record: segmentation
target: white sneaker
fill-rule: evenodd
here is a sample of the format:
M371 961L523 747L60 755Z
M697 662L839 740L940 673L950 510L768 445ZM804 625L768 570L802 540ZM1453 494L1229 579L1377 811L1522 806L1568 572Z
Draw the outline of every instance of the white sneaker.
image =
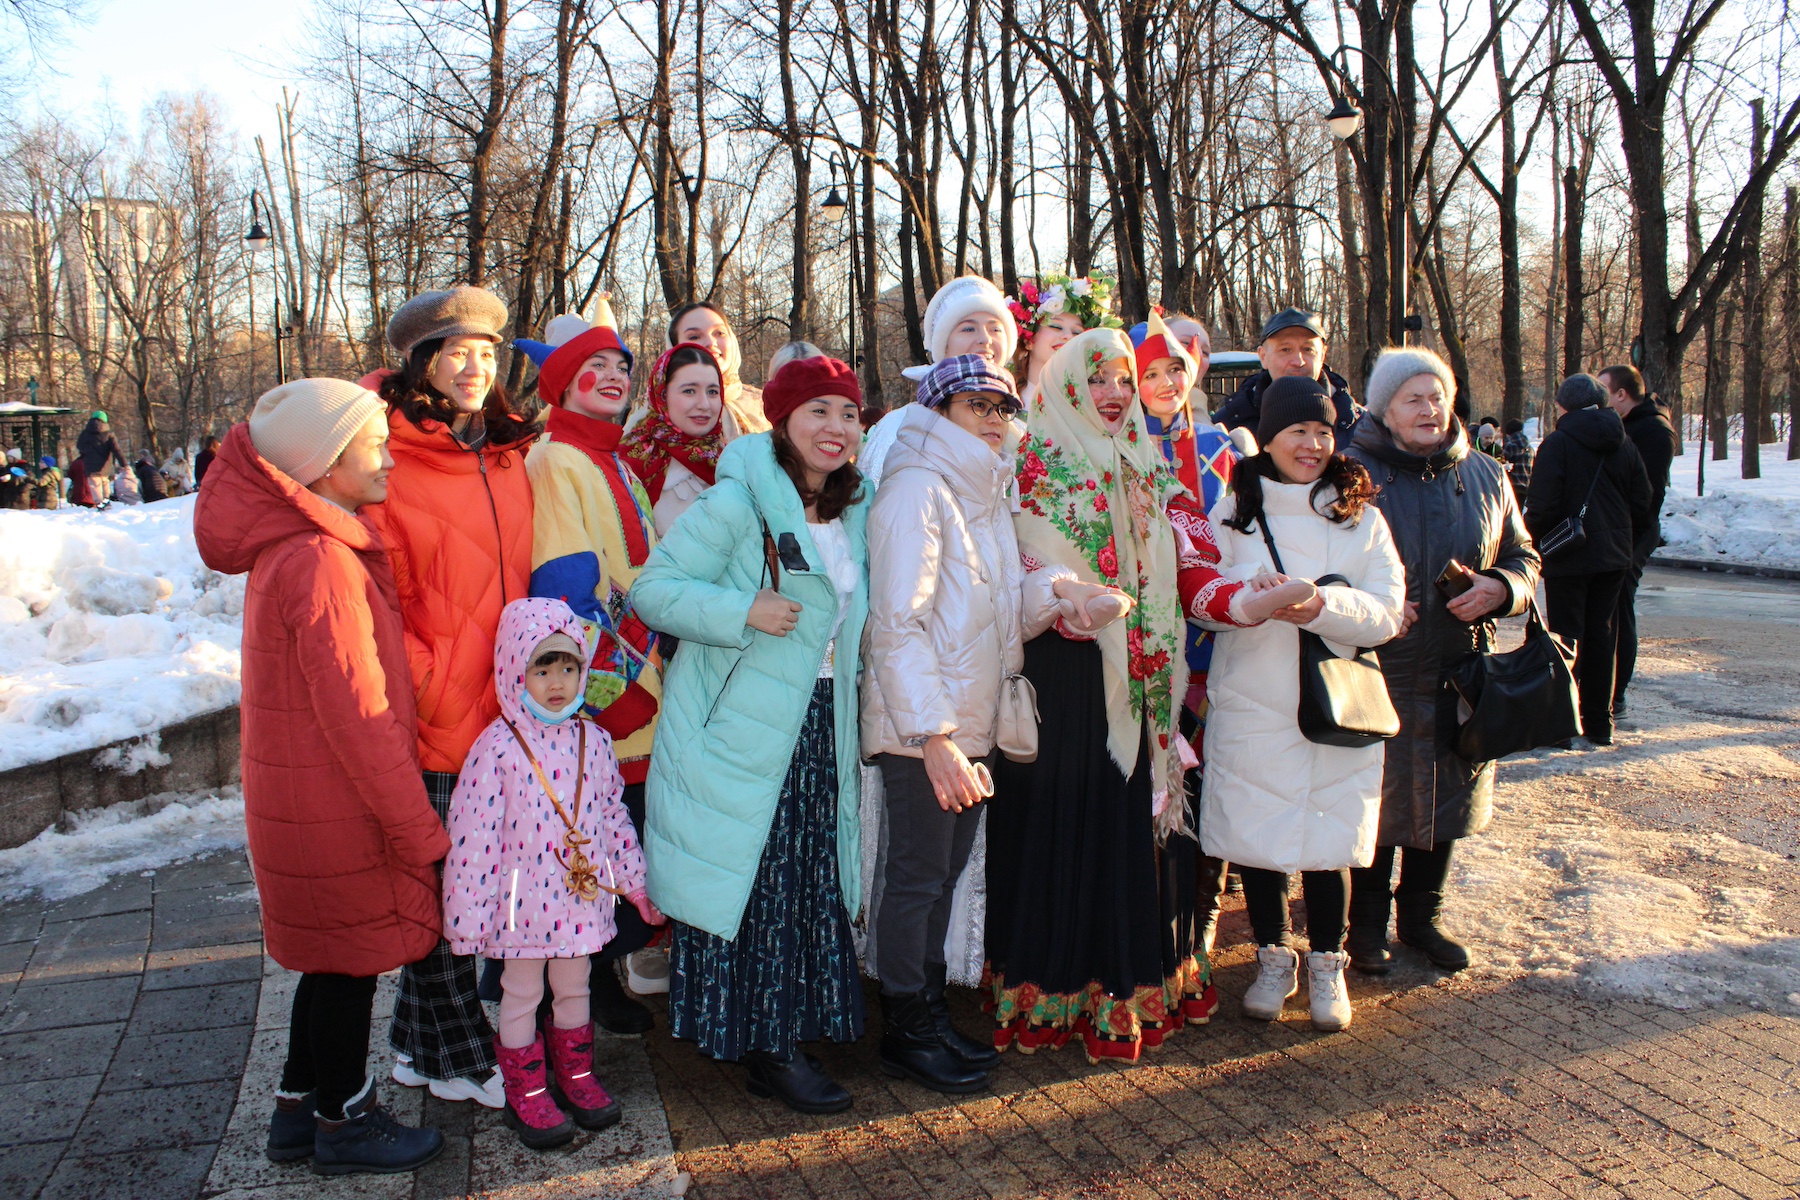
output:
M653 946L626 955L627 983L630 990L639 995L661 994L669 992L669 963L666 951Z
M471 1100L491 1109L502 1109L506 1103L502 1073L496 1069L485 1084L463 1077L447 1080L428 1080L430 1094L440 1099L451 1102Z
M1242 1002L1244 1015L1257 1020L1272 1021L1280 1018L1286 1000L1297 993L1298 955L1292 948L1276 945L1266 945L1257 950L1259 969L1257 978L1246 992Z
M505 1106L504 1082L500 1072L495 1070L485 1085L470 1079L435 1080L422 1075L413 1068L409 1056L397 1055L392 1074L394 1081L409 1088L428 1087L432 1095L449 1102L457 1102L472 1099L489 1108L499 1109Z
M1352 1006L1348 996L1344 972L1349 959L1345 952L1309 952L1306 957L1312 1023L1315 1029L1327 1032L1341 1031L1349 1026L1352 1020Z

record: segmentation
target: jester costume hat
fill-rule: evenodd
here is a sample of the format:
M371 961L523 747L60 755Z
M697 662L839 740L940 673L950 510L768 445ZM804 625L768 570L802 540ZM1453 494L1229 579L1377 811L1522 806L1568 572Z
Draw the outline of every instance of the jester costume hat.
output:
M519 338L512 343L538 366L538 391L545 403L560 407L570 384L588 358L601 350L614 350L624 356L627 373L633 369L634 357L619 335L607 296L602 294L597 301L596 318L592 324L579 315L563 314L552 318L545 328L545 341Z
M1182 768L1176 747L1179 707L1186 690L1188 667L1183 653L1186 625L1177 590L1178 550L1164 505L1183 488L1145 431L1143 410L1135 397L1126 409L1118 434L1109 433L1090 392L1088 378L1111 360L1133 361L1132 344L1119 329L1095 329L1069 340L1044 367L1042 384L1027 414L1027 438L1018 460L1019 515L1014 519L1022 552L1039 561L1070 567L1085 581L1116 586L1136 601L1128 616L1100 631L1110 756L1124 776L1133 771L1144 729L1156 740L1149 755L1158 834L1185 827Z

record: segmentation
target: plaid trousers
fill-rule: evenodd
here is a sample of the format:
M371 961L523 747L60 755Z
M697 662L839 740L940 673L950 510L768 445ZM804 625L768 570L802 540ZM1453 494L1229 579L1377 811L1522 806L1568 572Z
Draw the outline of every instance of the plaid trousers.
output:
M413 1070L429 1078L445 1080L464 1077L484 1082L496 1068L495 1035L477 993L475 957L452 955L448 942L442 939L421 961L403 967L389 1035L391 1048L411 1059ZM458 778L457 774L425 771L423 777L429 799L440 818L445 823Z

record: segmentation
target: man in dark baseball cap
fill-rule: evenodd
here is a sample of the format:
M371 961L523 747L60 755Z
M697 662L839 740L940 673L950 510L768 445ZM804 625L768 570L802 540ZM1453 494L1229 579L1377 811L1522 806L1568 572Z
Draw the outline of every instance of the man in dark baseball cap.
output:
M1345 442L1362 409L1351 396L1346 381L1326 366L1327 345L1324 324L1316 313L1290 306L1271 315L1261 329L1257 351L1263 370L1245 381L1236 392L1213 416L1213 422L1227 429L1244 428L1255 430L1259 424L1262 394L1275 379L1301 376L1318 381L1329 390L1338 418L1333 430L1340 442Z

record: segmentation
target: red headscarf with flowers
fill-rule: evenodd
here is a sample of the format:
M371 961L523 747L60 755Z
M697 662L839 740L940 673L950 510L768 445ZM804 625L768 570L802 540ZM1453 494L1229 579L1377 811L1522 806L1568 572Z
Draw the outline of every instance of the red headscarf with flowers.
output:
M657 360L650 373L648 393L649 411L642 421L624 436L619 449L645 488L653 505L660 497L670 463L679 462L709 487L715 482L716 464L724 446L723 370L707 348L693 343L684 343L667 349ZM696 351L719 372L721 385L721 412L711 431L702 435L692 435L677 427L669 417L667 399L670 364L675 355L684 350Z

